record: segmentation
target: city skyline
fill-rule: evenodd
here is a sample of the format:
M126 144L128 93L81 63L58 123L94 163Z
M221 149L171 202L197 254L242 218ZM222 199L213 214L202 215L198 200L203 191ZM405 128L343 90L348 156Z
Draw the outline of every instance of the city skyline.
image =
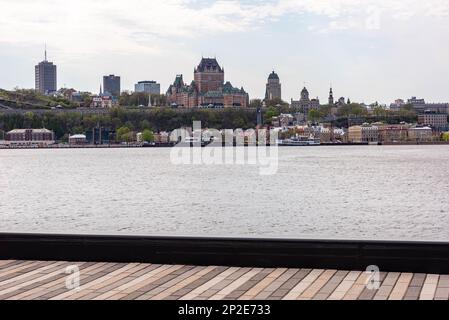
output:
M81 91L97 92L103 75L114 74L121 76L123 90L132 90L138 81L152 79L160 83L162 93L171 85L175 74L183 73L189 82L193 67L201 57L217 57L226 70L226 81L230 79L235 86L246 88L251 98L264 98L268 74L275 69L282 82L283 100L298 99L305 82L312 96L326 102L331 82L336 99L343 96L354 101L369 103L376 101L389 104L398 98L422 97L431 102L448 102L447 83L448 65L444 59L449 53L449 45L442 40L449 34L449 5L446 1L432 0L425 4L418 1L367 1L362 10L359 1L287 1L153 1L147 4L130 0L130 6L140 5L140 10L120 10L120 1L109 1L106 7L101 6L102 1L93 2L80 1L79 7L84 10L70 10L61 4L45 0L16 2L1 0L4 18L0 23L0 70L9 76L0 78L0 88L11 89L15 87L32 88L34 83L31 70L43 58L44 42L48 44L49 60L58 65L58 87L73 87ZM201 27L194 21L202 18ZM105 23L105 28L98 28L101 23ZM106 28L111 32L101 32Z

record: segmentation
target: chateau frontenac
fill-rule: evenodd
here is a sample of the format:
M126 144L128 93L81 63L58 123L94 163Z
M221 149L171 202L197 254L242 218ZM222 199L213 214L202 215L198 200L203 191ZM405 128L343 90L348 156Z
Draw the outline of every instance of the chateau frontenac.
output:
M229 81L225 83L224 69L220 66L215 58L203 58L198 66L194 71L194 79L189 85L185 84L184 80L182 75L177 75L175 81L169 88L167 92L167 101L173 106L188 108L201 107L247 107L249 104L249 94L242 88L235 88Z

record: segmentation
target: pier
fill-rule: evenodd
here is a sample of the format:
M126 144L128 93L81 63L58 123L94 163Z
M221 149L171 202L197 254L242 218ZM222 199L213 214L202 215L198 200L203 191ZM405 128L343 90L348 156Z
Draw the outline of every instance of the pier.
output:
M0 234L0 300L9 299L58 299L139 300L372 300L449 300L449 244L442 242L404 242L260 239L124 236L24 234ZM75 270L80 273L79 288L68 289L67 280ZM375 264L379 269L376 287L371 288L367 285L374 280L366 268Z

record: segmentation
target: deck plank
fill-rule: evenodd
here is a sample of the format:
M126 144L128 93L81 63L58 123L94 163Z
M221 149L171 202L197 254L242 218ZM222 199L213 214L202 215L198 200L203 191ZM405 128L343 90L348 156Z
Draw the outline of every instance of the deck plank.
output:
M366 286L370 276L367 272L338 270L270 268L250 268L207 266L162 265L138 263L108 263L47 261L24 261L6 260L0 262L0 300L182 300L419 300L449 300L449 275L399 273L395 272L387 273L381 272L379 288L371 290ZM77 266L80 273L80 288L70 289L66 287L66 281L71 274L66 269L70 266Z

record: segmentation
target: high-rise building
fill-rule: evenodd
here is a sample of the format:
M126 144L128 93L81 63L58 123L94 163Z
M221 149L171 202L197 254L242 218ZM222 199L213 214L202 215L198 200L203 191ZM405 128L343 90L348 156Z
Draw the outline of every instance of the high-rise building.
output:
M282 99L281 83L280 82L279 76L274 71L269 75L268 80L266 87L266 91L265 100Z
M155 81L139 81L135 86L135 92L144 93L160 95L160 84Z
M111 75L107 76L103 76L103 88L104 94L111 95L115 97L119 97L121 93L121 80L119 76Z
M57 91L57 66L47 60L47 50L45 50L45 54L44 61L40 62L39 64L35 66L35 89L43 94L49 94Z

